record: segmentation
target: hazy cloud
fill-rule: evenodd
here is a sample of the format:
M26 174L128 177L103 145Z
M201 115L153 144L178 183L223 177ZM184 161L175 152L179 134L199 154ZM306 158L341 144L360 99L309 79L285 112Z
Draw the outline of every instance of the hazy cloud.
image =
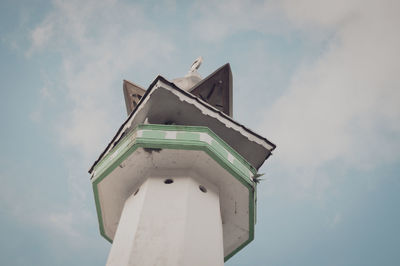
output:
M93 206L87 206L83 204L91 201L87 197L92 193L87 171L92 163L111 138L124 117L122 110L122 78L121 73L132 68L145 68L157 64L157 60L166 59L174 47L163 33L155 31L151 22L146 16L142 6L137 4L127 4L117 1L53 1L53 8L30 33L32 41L28 53L31 56L46 54L50 52L59 56L60 61L55 75L44 73L46 84L39 92L43 101L53 102L57 98L57 105L63 108L53 110L57 121L51 121L57 141L67 151L72 151L73 156L65 156L65 164L69 170L67 174L69 195L68 203L58 211L50 210L34 216L24 216L40 226L47 227L56 233L64 235L71 242L88 243L92 241L84 230L90 225L96 224L96 219L93 215ZM30 114L32 120L39 122L43 112L42 104ZM55 108L54 104L50 107Z
M323 4L318 1L286 2L286 12L295 25L302 25L306 30L307 27L333 30L334 34L328 41L327 48L313 64L305 65L296 72L286 93L269 108L265 110L265 119L263 128L278 145L277 157L284 167L304 174L293 174L294 178L303 175L312 185L322 172L317 170L329 163L336 162L344 168L351 166L360 169L369 169L383 163L390 163L399 158L400 138L400 106L400 82L399 78L400 38L397 33L400 21L397 11L400 7L397 1L336 1ZM312 8L314 12L306 12Z
M53 25L48 23L44 23L36 28L31 32L32 46L30 52L31 52L36 49L39 49L45 46L51 38L52 36Z
M57 80L57 84L65 89L67 105L71 109L65 111L60 118L64 122L56 127L60 135L60 143L81 151L81 155L88 161L93 160L100 150L111 137L116 125L116 117L121 123L122 119L120 114L114 112L118 110L112 103L117 100L116 95L120 97L122 80L120 73L133 66L140 67L155 64L157 59L166 57L173 47L166 36L153 30L151 21L146 18L144 10L140 5L132 4L125 4L118 1L54 1L54 8L44 19L42 23L32 30L33 42L30 50L39 53L49 50L58 53L61 57L61 76L61 80ZM45 95L52 94L48 88ZM114 84L118 84L117 89Z
M281 9L279 3L275 1L255 1L247 0L243 1L237 0L234 1L226 0L220 1L197 1L193 8L193 19L191 23L192 30L197 38L203 41L210 42L219 42L232 35L241 31L252 30L263 33L279 33L286 32L289 28L285 27L286 23L284 19L279 15L282 15Z

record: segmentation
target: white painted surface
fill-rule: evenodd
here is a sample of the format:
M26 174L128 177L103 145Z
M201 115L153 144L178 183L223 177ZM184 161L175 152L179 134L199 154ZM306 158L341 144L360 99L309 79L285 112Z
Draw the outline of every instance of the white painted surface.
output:
M186 175L194 176L203 182L213 183L218 189L219 193L219 198L220 212L222 216L223 226L224 257L228 255L244 242L249 239L249 229L251 225L249 222L249 190L227 171L203 151L181 150L172 150L164 149L158 152L146 152L140 147L124 161L124 167L117 167L104 179L98 184L99 196L105 233L111 239L115 242L117 228L125 201L135 192L148 176L160 176L162 173L171 177L181 175L182 171Z
M186 172L174 172L166 171L148 178L140 187L139 191L131 196L126 200L107 263L108 266L204 266L219 266L224 264L223 236L219 197L219 193L217 187L193 175L188 177ZM208 192L203 192L199 189L200 184L206 188ZM167 179L172 179L174 183L168 184L163 183Z

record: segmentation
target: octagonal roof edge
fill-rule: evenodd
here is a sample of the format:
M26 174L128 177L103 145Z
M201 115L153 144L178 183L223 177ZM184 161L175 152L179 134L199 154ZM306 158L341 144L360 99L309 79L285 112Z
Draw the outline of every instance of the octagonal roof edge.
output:
M155 80L151 83L149 87L146 91L142 98L123 124L120 127L115 135L105 149L94 163L89 170L89 173L92 173L93 169L106 154L111 150L113 145L120 139L124 129L126 129L126 125L130 122L139 108L143 105L145 100L151 93L151 92L157 88L157 84L164 83L172 89L181 94L193 100L205 108L218 116L223 119L228 121L242 130L241 135L244 132L258 139L266 144L271 147L265 157L263 161L265 161L270 156L272 151L276 148L276 145L271 142L264 137L263 137L234 120L230 117L219 110L208 104L189 92L183 90L178 87L173 83L169 81L160 75L158 75ZM254 166L258 169L261 165L257 166Z

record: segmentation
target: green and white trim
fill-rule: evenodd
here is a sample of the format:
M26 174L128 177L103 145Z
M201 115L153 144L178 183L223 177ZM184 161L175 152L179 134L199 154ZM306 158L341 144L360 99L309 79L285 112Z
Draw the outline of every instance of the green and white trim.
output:
M158 125L150 124L140 124L119 142L94 168L92 182L101 176L120 156L134 146L139 147L175 149L189 149L201 147L206 147L214 152L218 157L226 162L237 171L241 172L241 176L247 177L246 180L253 184L252 177L258 171L252 166L239 154L207 127L195 126Z
M240 237L233 237L234 233L224 233L224 243L233 243L225 252L225 261L227 260L254 239L256 183L251 179L257 172L255 168L233 149L207 127L193 126L162 125L146 124L139 124L130 132L121 138L116 146L112 148L108 154L97 163L93 170L91 179L93 187L101 235L111 242L113 238L116 229L112 227L119 218L117 213L111 213L109 206L119 205L123 204L123 200L119 203L115 203L109 204L109 195L119 195L123 192L109 190L114 187L111 184L113 178L117 178L119 171L123 171L121 167L126 160L135 154L139 154L138 149L142 148L157 152L166 150L195 151L203 152L209 156L220 168L225 170L226 176L230 176L239 182L240 187L233 191L246 191L244 198L245 206L242 210L241 217L247 217L243 226L246 230L241 229L236 231L247 231L246 237L235 244L233 238L240 239ZM221 203L221 211L227 218L223 226L229 226L230 222L229 219L240 219L231 223L235 225L242 221L239 215L235 216L228 210L224 214L224 209L229 209L227 199L220 199ZM219 190L227 190L226 194L222 193L220 195L235 195L235 192L227 191L235 188L225 185ZM232 229L225 230L236 230L232 224ZM235 203L235 214L236 212L236 201Z

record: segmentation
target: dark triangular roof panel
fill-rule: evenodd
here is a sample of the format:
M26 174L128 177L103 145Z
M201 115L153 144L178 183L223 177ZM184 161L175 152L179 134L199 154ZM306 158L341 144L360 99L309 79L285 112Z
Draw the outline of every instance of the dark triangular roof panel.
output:
M207 77L202 80L189 91L194 95L200 98L204 101L226 114L232 117L233 113L232 80L233 82L231 69L229 63L227 63L218 69Z
M128 116L138 104L141 99L145 93L146 90L135 84L129 81L125 80L123 82L123 90L127 112Z

